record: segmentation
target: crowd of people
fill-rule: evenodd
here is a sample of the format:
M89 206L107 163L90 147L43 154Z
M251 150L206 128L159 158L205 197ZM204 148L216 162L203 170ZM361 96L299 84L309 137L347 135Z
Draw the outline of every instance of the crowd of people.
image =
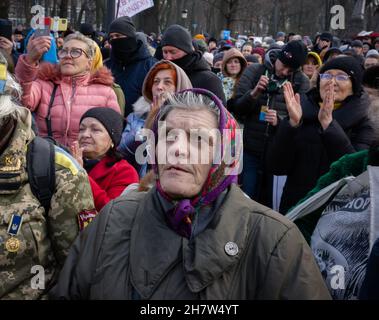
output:
M378 251L379 243L379 152L379 38L361 37L342 41L328 32L318 33L314 38L281 32L260 42L249 36L242 42L199 34L192 36L182 25L171 25L160 35L139 33L129 16L114 19L106 34L95 31L91 24L82 24L77 32L70 29L63 34L39 35L32 29L27 32L17 27L11 35L0 35L0 247L0 299L360 299L379 299ZM46 269L45 285L35 288L31 283L34 274L29 271L36 264ZM336 266L342 266L344 274L337 286L332 280ZM205 156L206 161L193 161L195 155ZM9 23L0 18L0 25Z

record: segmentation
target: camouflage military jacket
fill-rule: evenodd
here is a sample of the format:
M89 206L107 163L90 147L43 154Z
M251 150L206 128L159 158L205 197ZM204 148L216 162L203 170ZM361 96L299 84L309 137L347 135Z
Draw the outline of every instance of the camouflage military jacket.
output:
M7 148L0 156L0 299L36 299L44 297L47 292L51 287L58 272L63 264L72 243L78 234L81 227L95 215L92 193L86 172L77 163L74 159L60 148L56 148L55 156L56 178L56 190L51 200L50 210L47 214L37 199L32 193L29 185L26 164L26 158L27 144L33 139L34 135L31 129L31 115L28 110L21 108L21 113L13 135ZM12 237L8 232L9 225L15 215L22 216L22 223L16 236ZM16 239L17 245L10 248L9 238Z

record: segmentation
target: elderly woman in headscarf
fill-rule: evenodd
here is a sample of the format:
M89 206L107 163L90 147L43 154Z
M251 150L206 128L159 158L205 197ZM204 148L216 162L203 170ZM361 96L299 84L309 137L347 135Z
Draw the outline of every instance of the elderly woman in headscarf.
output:
M134 192L109 203L82 236L78 237L70 253L53 294L54 298L79 299L292 299L326 299L330 298L309 248L294 225L278 214L246 197L236 184L241 150L241 139L237 123L215 95L203 89L190 89L167 98L154 120L156 185L148 192Z
M103 67L95 71L93 64L96 48L93 41L79 33L75 33L67 36L64 40L64 47L57 53L60 60L58 66L47 63L40 63L41 56L50 49L50 37L32 37L29 41L27 54L21 56L16 67L16 75L22 86L23 92L22 101L25 106L34 113L38 130L40 135L53 137L58 143L68 147L78 138L79 122L81 117L88 109L98 106L111 108L120 113L120 107L117 102L116 95L112 87L114 83L112 75L108 68Z

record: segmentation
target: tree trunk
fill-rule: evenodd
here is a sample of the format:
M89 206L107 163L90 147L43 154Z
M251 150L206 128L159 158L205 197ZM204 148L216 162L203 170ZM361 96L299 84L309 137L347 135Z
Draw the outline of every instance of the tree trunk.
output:
M77 28L81 23L84 11L88 10L87 3L87 1L86 0L82 2L81 8L78 16L78 20L76 22L75 27Z
M2 0L0 3L0 18L4 19L8 19L10 3L10 0Z
M147 34L150 34L151 32L158 33L159 31L159 5L158 1L155 1L155 5L149 9L145 10L137 15L137 21L136 25L137 29L142 31Z

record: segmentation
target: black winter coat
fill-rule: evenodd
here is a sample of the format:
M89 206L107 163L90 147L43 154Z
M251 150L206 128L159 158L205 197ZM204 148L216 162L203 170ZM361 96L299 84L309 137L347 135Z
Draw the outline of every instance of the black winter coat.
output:
M210 66L202 56L200 52L196 51L194 52L183 57L183 58L172 61L173 62L184 70L189 78L192 84L193 88L202 88L210 91L220 98L226 107L226 101L221 81L211 70Z
M133 105L142 94L142 87L145 77L150 69L158 61L150 55L145 45L140 42L140 46L133 56L131 56L127 64L123 64L115 59L111 53L111 58L105 61L104 64L111 70L117 84L121 86L126 99L125 108L125 112L124 116L127 117L133 110Z
M263 94L257 99L252 99L250 94L259 81L260 77L268 71L269 78L274 72L273 67L277 58L277 56L280 50L274 49L267 52L264 64L253 64L245 69L237 85L235 97L228 101L228 109L233 113L244 123L243 141L244 145L244 151L256 156L261 157L265 147L265 141L271 137L275 132L274 128L270 126L265 122L259 120L259 116L262 105L267 105L267 101L268 97L267 93ZM295 71L288 79L292 84L295 92L302 93L306 93L309 89L310 84L308 78L300 71ZM284 99L283 88L280 88L278 92L273 95L269 104L271 109L277 110L278 117L281 119L287 116L287 110ZM268 136L265 135L266 129Z
M266 161L269 169L274 175L287 175L287 181L284 188L280 208L280 212L284 214L310 191L316 184L319 177L329 171L330 165L344 155L369 148L373 138L373 131L368 119L368 109L369 105L367 95L348 97L337 110L333 111L333 120L329 127L324 131L321 126L318 119L319 106L315 96L317 89L313 89L308 94L300 96L303 113L302 124L297 128L292 128L287 117L282 121L272 142L269 147Z

